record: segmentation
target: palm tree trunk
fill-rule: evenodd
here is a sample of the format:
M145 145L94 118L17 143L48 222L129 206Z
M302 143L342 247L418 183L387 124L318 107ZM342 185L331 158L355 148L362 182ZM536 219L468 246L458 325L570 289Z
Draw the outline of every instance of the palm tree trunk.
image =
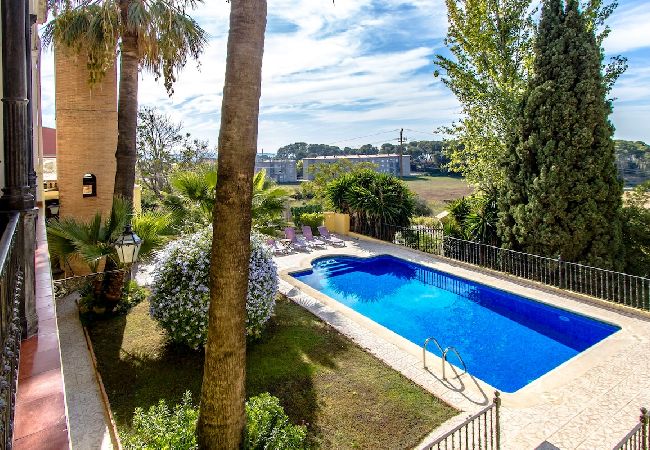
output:
M133 191L135 182L136 148L136 132L137 126L139 53L137 32L126 30L122 37L120 60L120 75L118 105L118 137L116 155L116 170L114 190L114 195L123 197L131 204L133 200ZM127 23L127 12L131 0L120 0L119 5L123 23Z
M251 220L252 186L257 140L262 61L266 20L266 0L232 0L225 80L218 151L218 178L213 216L214 227L210 274L210 301L208 330L199 418L197 430L199 447L203 449L240 449L246 422L244 404L245 398L246 338L245 331Z

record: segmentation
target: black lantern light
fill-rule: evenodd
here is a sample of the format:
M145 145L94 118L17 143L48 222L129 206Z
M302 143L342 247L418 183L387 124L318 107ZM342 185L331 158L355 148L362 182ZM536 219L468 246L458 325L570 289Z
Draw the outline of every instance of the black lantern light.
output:
M142 244L142 240L132 229L130 224L125 226L124 232L117 238L114 244L120 262L125 265L134 264L137 260L139 251Z

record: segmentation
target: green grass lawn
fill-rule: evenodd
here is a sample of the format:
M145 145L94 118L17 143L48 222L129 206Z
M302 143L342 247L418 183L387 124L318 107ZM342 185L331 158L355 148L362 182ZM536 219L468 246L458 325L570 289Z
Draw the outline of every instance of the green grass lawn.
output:
M411 448L432 430L458 412L367 353L329 326L296 304L284 299L278 302L276 312L262 338L249 345L247 363L247 396L267 391L278 397L293 422L308 425L310 445L321 448ZM134 308L128 315L93 324L90 333L107 393L120 432L128 431L134 408L138 406L146 408L163 398L173 404L179 402L184 391L190 390L198 402L203 366L203 353L169 344L164 333L148 315L148 303L143 303Z
M434 214L438 214L445 209L447 201L456 199L470 194L474 191L463 178L444 176L440 176L419 175L417 176L405 177L404 180L410 189L417 194L428 203Z

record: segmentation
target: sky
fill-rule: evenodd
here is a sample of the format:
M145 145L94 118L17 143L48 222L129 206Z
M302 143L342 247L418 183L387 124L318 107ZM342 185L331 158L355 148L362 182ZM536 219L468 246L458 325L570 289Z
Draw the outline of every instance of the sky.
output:
M439 126L449 125L459 118L460 107L454 96L433 73L436 68L433 63L434 55L445 51L444 40L447 24L444 0L336 0L335 4L330 0L268 0L268 19L263 66L263 80L259 129L258 150L274 154L280 146L295 142L316 143L355 147L369 143L397 142L399 128L404 128L407 140L428 140L443 138L435 131ZM146 72L140 74L139 105L155 106L183 125L185 131L216 146L219 130L230 4L223 0L209 0L192 14L209 35L209 42L198 64L191 60L177 78L172 98L168 97L162 83ZM629 69L619 80L612 93L615 100L611 119L616 129L615 138L650 142L650 2L646 0L619 0L619 6L608 22L613 30L604 43L606 57L621 54L628 58ZM55 127L54 106L54 68L52 51L44 50L42 67L43 121L45 126Z

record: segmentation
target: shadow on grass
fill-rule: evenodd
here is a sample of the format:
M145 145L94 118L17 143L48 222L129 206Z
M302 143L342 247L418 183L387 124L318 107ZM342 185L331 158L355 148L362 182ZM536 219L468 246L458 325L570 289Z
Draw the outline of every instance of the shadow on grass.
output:
M134 409L138 407L146 409L163 399L169 404L177 404L185 391L190 390L195 403L199 400L203 371L204 354L169 342L162 331L148 316L146 305L140 305L127 316L116 317L108 321L95 323L90 331L102 376L118 426L122 429L130 427ZM318 440L322 432L316 421L320 408L313 378L316 372L336 370L336 356L348 350L350 343L331 332L329 328L286 301L279 301L276 314L259 340L248 343L247 360L247 397L267 392L277 396L292 422L307 425L312 439Z

